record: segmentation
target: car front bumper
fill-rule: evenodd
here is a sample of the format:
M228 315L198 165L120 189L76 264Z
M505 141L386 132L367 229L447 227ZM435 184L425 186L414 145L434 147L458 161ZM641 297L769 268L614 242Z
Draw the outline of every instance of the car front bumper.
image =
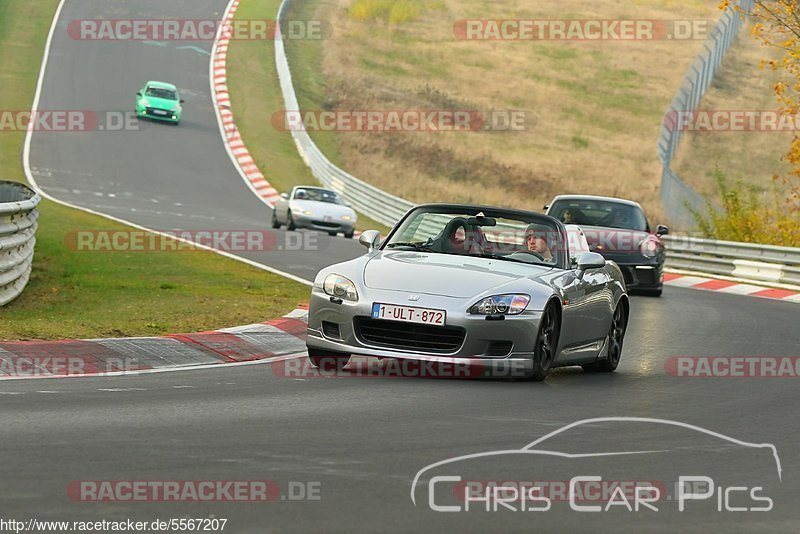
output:
M314 288L311 297L306 345L310 348L325 352L425 361L462 363L484 367L491 376L502 373L522 376L532 369L534 344L542 311L527 310L518 316L507 316L502 320L487 320L485 316L467 314L465 309L472 305L463 299L443 296L421 295L419 301L407 302L407 292L369 289L369 295L356 302L345 301L338 305L319 288ZM463 339L452 349L431 350L414 345L420 338L426 343L436 340L436 332L443 327L427 326L422 334L408 332L409 324L371 318L372 303L383 303L446 310L446 328L463 331ZM376 335L366 336L365 321L373 327L377 320L382 332L389 332L400 340L387 342L385 337L376 342ZM395 333L391 330L396 327L402 329Z
M662 287L663 283L663 263L654 263L632 264L624 264L617 263L623 274L627 289L633 291L640 289L657 289Z
M180 122L181 118L181 112L167 111L166 115L159 114L155 113L155 110L151 108L146 108L141 107L137 108L137 117L143 118L141 117L163 121L176 123Z
M351 233L355 230L356 220L346 221L335 218L327 220L318 217L292 213L292 215L296 228L300 228L311 229L323 232L341 232L347 234Z

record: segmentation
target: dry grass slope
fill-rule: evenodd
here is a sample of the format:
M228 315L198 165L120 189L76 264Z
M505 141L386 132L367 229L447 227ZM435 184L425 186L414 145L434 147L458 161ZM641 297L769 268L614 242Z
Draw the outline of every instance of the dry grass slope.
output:
M402 23L393 23L386 15L364 16L368 6L379 7L379 0L317 0L315 17L331 21L334 30L331 38L315 45L323 48L321 81L312 88L298 87L302 107L333 109L438 109L523 110L535 116L534 126L516 132L378 133L357 132L315 135L322 145L337 145L331 157L351 173L394 193L416 201L448 200L486 203L537 209L555 194L577 192L631 197L643 203L655 219L661 216L659 197L660 169L655 148L662 116L702 40L597 42L516 41L465 41L454 38L453 23L466 18L496 19L519 18L558 19L718 19L717 0L691 1L642 0L631 4L609 0L522 3L510 0L448 0L418 3L418 11Z

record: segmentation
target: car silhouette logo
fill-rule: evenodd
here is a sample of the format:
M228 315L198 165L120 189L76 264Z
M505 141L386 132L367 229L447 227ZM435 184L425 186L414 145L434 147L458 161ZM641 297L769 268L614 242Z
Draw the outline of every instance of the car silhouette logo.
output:
M408 300L411 301L415 301L413 302L419 301L420 297L419 295L412 294L408 296Z

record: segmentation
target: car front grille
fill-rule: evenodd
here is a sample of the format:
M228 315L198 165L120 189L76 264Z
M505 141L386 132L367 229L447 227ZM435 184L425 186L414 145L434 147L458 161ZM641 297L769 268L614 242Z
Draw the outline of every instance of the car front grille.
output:
M312 220L312 224L321 227L333 229L336 229L340 227L340 224L332 222L326 221L324 221Z
M417 350L422 352L449 353L455 352L463 343L465 336L465 330L459 327L445 326L436 326L385 320L366 317L354 317L354 327L356 335L364 344L408 350Z
M158 117L167 117L171 118L173 113L173 112L169 110L165 110L157 108L147 107L145 112L149 115L152 115ZM155 112L158 111L164 112L163 114Z

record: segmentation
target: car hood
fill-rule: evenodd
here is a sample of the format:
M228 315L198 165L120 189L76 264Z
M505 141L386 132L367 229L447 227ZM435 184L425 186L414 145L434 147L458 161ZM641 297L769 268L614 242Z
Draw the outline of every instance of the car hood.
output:
M347 215L354 216L354 211L350 208L344 205L308 200L302 200L292 199L290 206L293 211L299 212L307 210L312 211L315 216L329 216L338 217L342 215Z
M429 253L410 251L384 251L369 259L364 269L364 285L369 288L464 298L480 294L522 278L537 277L549 272L553 269L549 267L458 255Z
M178 101L170 100L149 96L145 96L140 98L146 99L149 104L149 107L157 108L167 110L171 110L176 109L179 103Z
M646 231L589 226L581 226L591 251L603 253L616 254L627 254L633 252L638 253L642 242L652 236Z

